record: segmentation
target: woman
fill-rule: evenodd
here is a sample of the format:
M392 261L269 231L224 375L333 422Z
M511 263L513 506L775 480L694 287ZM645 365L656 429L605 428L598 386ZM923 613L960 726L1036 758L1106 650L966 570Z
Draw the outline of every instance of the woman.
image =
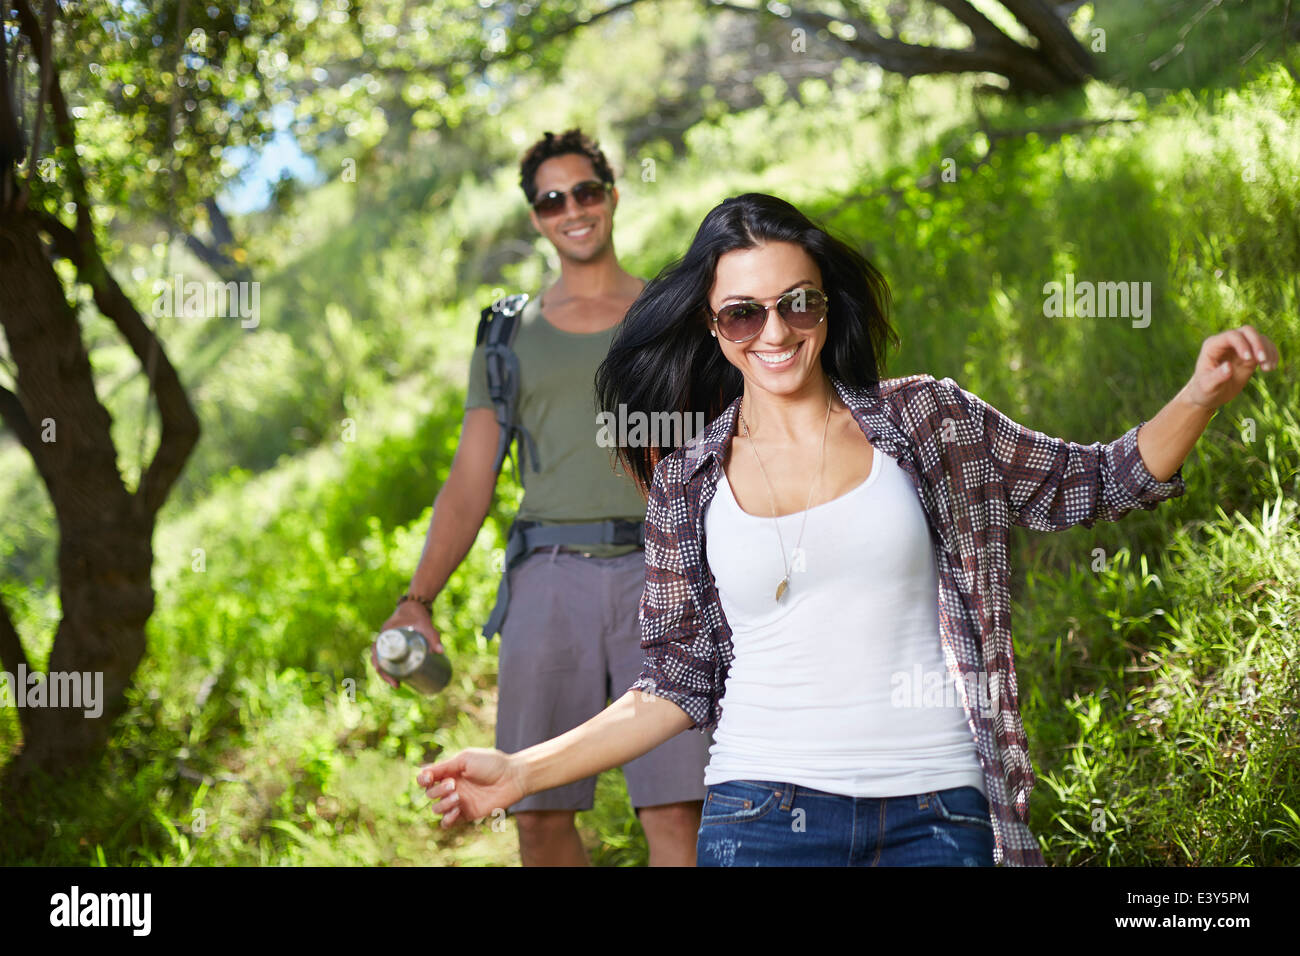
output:
M779 198L746 193L709 212L684 258L650 283L633 305L596 379L601 407L626 413L707 412L712 424L666 457L655 448L621 448L618 454L647 498L646 584L640 611L645 664L640 679L602 713L564 735L514 754L475 748L421 769L417 777L447 825L490 815L524 796L620 765L685 729L715 729L696 855L699 865L1043 865L1041 851L1025 823L1033 778L1018 709L1010 629L1006 533L1012 523L1047 531L1112 519L1184 493L1181 464L1217 408L1239 393L1257 366L1275 368L1277 349L1250 325L1207 338L1190 381L1164 409L1107 445L1079 445L1023 428L952 381L926 375L880 380L889 339L887 284L868 262Z

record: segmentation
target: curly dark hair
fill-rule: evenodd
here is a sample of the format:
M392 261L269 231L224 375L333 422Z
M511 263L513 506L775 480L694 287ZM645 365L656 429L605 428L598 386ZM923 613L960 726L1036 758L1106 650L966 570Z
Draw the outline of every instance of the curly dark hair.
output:
M521 162L521 174L520 183L530 205L535 201L537 190L535 179L537 169L547 160L564 154L578 154L588 158L600 180L610 185L614 183L614 177L607 159L596 143L576 127L557 136L549 131L528 149Z

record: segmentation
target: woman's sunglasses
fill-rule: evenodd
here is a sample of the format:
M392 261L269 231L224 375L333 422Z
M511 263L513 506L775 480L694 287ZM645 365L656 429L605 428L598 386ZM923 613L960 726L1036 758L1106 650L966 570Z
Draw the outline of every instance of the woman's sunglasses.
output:
M734 343L743 343L757 336L766 324L769 308L756 300L745 300L723 306L716 314L712 315L720 335ZM821 323L827 315L827 299L824 293L814 288L800 288L786 293L778 298L775 305L778 314L784 322L792 328L801 331L809 331Z
M591 180L578 183L570 191L579 207L590 207L602 203L610 186L603 181ZM539 216L548 218L562 214L566 207L566 191L552 190L537 197L532 206Z

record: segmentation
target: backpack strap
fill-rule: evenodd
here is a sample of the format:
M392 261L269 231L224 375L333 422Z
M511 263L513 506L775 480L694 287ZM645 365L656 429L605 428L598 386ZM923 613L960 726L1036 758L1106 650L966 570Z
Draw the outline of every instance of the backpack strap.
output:
M533 472L541 471L535 440L518 419L518 404L520 372L518 358L511 347L520 323L520 316L529 298L523 293L502 298L483 310L476 333L476 346L484 345L486 371L490 396L501 428L498 449L494 464L494 472L498 471L512 442L518 437L515 467L520 480L524 482L524 466L531 457Z

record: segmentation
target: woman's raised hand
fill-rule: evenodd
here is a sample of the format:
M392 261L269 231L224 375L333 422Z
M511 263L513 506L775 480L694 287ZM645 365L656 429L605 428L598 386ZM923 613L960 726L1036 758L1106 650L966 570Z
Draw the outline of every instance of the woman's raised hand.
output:
M1218 409L1239 394L1257 369L1273 371L1279 363L1279 353L1274 343L1251 325L1243 325L1211 336L1204 340L1192 378L1188 385L1190 399L1200 406L1210 409Z
M451 758L421 767L417 775L417 782L435 803L432 810L443 815L441 824L444 828L463 821L478 821L490 816L503 815L509 807L527 795L522 782L522 770L510 755L494 749L469 748Z

